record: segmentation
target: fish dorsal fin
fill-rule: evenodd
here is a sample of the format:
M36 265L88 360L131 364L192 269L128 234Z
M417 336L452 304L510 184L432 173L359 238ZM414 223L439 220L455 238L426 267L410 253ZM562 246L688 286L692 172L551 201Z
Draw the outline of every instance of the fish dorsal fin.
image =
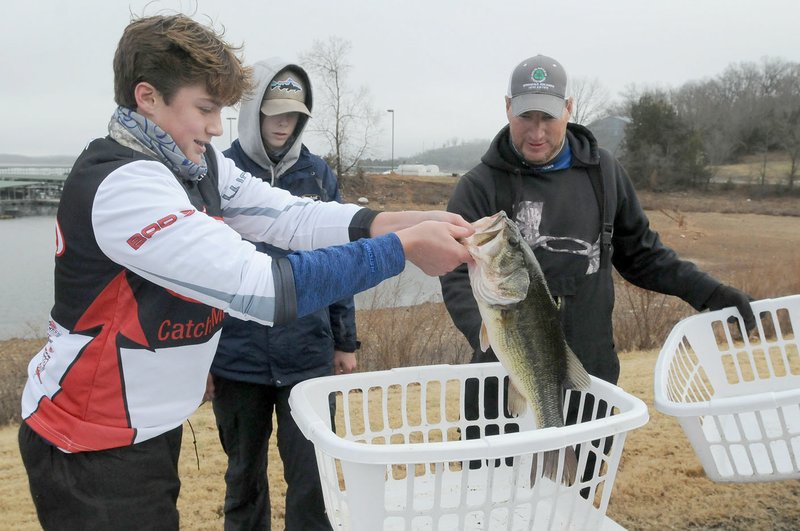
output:
M566 388L581 390L587 390L591 384L591 380L589 375L578 358L570 348L567 348L567 372L566 379L564 384Z
M490 346L487 327L484 322L481 322L480 332L479 336L480 340L480 347L482 352L486 352Z
M525 411L527 406L527 402L525 398L516 387L513 382L509 380L508 389L508 412L514 417L520 417Z

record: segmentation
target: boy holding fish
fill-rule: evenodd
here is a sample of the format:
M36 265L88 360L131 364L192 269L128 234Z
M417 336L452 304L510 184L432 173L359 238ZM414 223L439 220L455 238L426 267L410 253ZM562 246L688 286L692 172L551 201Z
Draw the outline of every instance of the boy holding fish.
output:
M442 274L470 258L458 239L471 235L474 229L458 215L445 212L378 212L360 207L294 196L242 171L210 144L211 138L222 134L221 109L237 102L251 87L251 72L220 34L182 14L135 19L124 31L113 60L116 109L110 119L107 136L90 142L66 179L56 219L55 302L50 315L47 344L31 361L23 398L19 444L37 514L43 529L178 529L178 463L183 423L201 403L225 313L269 325L289 322L400 273L407 259L432 276ZM241 238L273 244L292 252L275 260Z

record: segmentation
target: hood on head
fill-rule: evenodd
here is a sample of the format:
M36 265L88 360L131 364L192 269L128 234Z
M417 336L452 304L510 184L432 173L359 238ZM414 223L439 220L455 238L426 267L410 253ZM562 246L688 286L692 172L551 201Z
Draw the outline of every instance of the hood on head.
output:
M306 98L305 105L309 111L313 111L313 97L311 83L307 73L301 66L276 57L257 62L253 65L255 89L243 98L239 108L238 127L239 142L246 155L260 166L266 168L274 166L265 149L261 133L261 104L270 83L276 74L288 67L293 67L306 89ZM302 143L302 134L308 121L308 116L301 113L293 136L292 145L287 148L280 164L288 168L298 159Z

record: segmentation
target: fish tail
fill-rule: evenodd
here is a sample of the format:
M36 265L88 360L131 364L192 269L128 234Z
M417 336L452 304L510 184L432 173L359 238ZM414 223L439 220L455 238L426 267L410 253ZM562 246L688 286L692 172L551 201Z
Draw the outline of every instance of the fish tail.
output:
M578 466L578 461L576 451L570 446L564 447L564 465L560 482L565 485L570 486L574 484L577 478ZM554 482L558 482L558 470L561 459L559 450L544 451L543 458L543 467L542 476L548 478ZM538 457L535 457L532 462L530 480L531 488L538 476Z

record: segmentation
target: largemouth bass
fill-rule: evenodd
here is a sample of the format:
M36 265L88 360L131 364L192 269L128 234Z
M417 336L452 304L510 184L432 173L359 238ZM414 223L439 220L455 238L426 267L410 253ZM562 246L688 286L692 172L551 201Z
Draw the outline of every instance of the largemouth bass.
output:
M474 222L475 234L463 240L475 262L469 265L470 283L482 317L480 336L481 348L485 352L490 345L509 375L508 408L511 415L518 416L525 412L526 404L532 408L537 428L563 427L563 388L586 389L591 385L589 375L566 342L557 307L551 295L538 261L515 224L502 212ZM571 486L575 481L577 472L577 457L573 448L568 446L565 451L562 482ZM559 450L545 452L543 460L543 475L558 482ZM537 476L537 459L533 459L531 485Z

